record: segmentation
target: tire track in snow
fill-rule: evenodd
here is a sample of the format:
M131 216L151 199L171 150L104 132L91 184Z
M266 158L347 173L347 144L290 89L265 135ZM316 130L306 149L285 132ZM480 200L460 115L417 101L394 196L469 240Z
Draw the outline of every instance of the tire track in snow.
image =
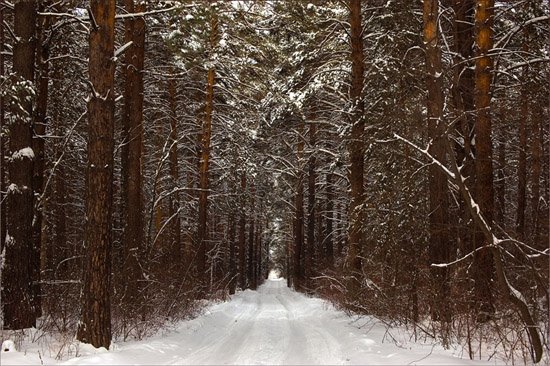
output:
M291 316L289 321L293 340L289 343L292 345L285 360L284 364L316 364L323 363L336 364L341 363L345 359L342 355L341 346L341 342L335 338L317 318L316 312L311 313L306 309L301 308L305 301L313 301L313 299L308 299L305 295L292 292L287 288L286 293L281 293L276 296L278 300Z
M203 339L202 346L184 357L173 362L173 364L232 364L231 359L228 359L228 355L227 350L237 351L244 340L242 335L246 335L253 326L255 321L259 314L258 308L261 308L261 298L252 295L240 298L238 302L233 304L231 310L237 309L239 311L235 314L230 313L228 314L222 310L227 315L231 317L227 324ZM252 299L256 303L252 306L243 306L245 301ZM221 304L222 306L228 304Z

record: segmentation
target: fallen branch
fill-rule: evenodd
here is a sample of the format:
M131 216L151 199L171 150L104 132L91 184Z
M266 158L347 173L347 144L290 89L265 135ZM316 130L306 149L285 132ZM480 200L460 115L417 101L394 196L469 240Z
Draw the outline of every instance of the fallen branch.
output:
M543 348L537 325L533 319L526 302L522 294L510 284L506 275L501 257L501 244L510 239L500 239L495 236L489 224L465 184L465 179L461 174L447 136L444 139L446 151L450 161L451 165L450 169L431 155L427 149L423 149L406 139L394 133L395 138L407 144L430 160L430 162L441 169L458 188L467 207L474 221L483 234L489 244L485 247L491 251L495 268L497 281L506 299L515 307L526 327L533 347L534 352L533 361L536 363L540 362L543 352Z

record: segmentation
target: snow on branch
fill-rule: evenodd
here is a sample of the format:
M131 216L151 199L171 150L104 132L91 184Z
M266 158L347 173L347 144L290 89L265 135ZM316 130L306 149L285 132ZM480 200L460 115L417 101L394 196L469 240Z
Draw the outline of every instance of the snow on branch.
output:
M130 47L133 45L133 41L130 41L120 47L115 51L114 55L115 61L117 57L123 53Z
M410 146L430 160L432 164L440 168L459 189L464 202L470 213L474 222L478 228L483 234L488 244L482 249L486 248L491 251L497 282L507 301L516 308L525 326L534 350L533 360L537 364L542 358L543 348L537 324L534 320L528 305L522 293L513 286L509 281L504 268L504 264L501 255L502 248L501 245L510 239L500 239L496 237L489 223L488 223L465 183L465 179L461 174L453 151L447 135L443 136L446 150L450 163L450 169L446 167L443 163L436 159L429 153L428 149L423 149L406 139L394 133L396 139L405 143Z

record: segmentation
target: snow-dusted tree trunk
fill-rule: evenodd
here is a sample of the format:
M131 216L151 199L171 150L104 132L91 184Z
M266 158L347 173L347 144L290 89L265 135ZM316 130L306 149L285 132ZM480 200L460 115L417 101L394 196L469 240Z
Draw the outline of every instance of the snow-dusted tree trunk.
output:
M309 133L309 147L310 151L308 165L308 188L307 225L306 248L304 262L304 268L306 272L306 278L312 277L315 263L316 241L315 233L316 217L316 165L315 147L316 143L317 125L316 116L314 112L310 116L308 135Z
M476 111L475 134L475 160L476 184L475 197L488 225L492 226L494 205L492 152L492 136L491 101L493 70L493 62L492 57L489 53L493 46L493 32L494 0L477 0L475 15L475 43L477 51L475 65L475 103ZM475 273L474 277L480 313L478 319L483 320L494 311L491 296L491 283L494 269L491 251L477 251L474 260ZM480 247L489 244L481 233L481 238L477 238L476 247Z
M295 211L294 216L294 235L293 258L293 284L296 289L300 290L304 285L304 271L303 264L304 242L304 173L302 168L302 164L304 145L304 139L303 135L304 129L304 121L298 121L299 127L297 137L298 139L296 157L297 155L296 189L294 201L294 207Z
M5 234L6 230L6 205L4 200L5 184L5 161L4 157L5 153L5 141L4 136L0 136L0 248L4 247ZM5 63L3 51L4 45L4 14L5 8L0 8L0 77L4 76ZM2 129L5 122L4 96L0 92L0 125Z
M516 230L519 240L525 240L526 230L526 207L527 199L526 195L527 183L527 128L529 117L528 84L525 82L521 88L520 95L521 104L518 119L518 139L519 143L518 166L518 170L517 174L518 178L517 202L516 221ZM527 55L529 51L528 46L528 28L526 27L523 32L522 51ZM528 69L526 65L523 69L523 73L527 76Z
M33 186L34 194L36 198L34 207L33 230L33 261L32 265L33 291L34 306L38 317L41 316L41 288L39 280L40 278L40 255L42 244L42 239L44 234L43 219L43 200L44 176L46 163L45 152L45 141L48 107L49 83L49 68L50 41L46 39L46 31L50 23L50 17L43 17L38 24L36 50L37 67L38 73L36 80L36 106L34 118L33 150L35 156L33 176ZM39 7L40 12L50 3L50 1L41 1Z
M236 218L235 211L232 210L229 214L228 221L229 229L228 227L229 255L229 282L228 286L230 295L234 294L236 290L237 282L237 258L236 235L236 230L237 222Z
M455 143L454 148L457 161L462 165L462 173L467 179L466 183L470 188L474 187L475 181L474 152L474 127L475 121L474 82L473 53L475 0L453 0L452 6L454 14L453 31L453 49L455 57L453 68L453 81L451 88L453 107L457 121L455 129L456 135L461 137L462 143ZM459 214L458 229L460 250L468 251L473 250L475 243L475 231L471 230L471 218L467 208L461 203Z
M326 263L329 269L333 269L334 265L334 195L334 173L331 171L326 174L326 216L324 228L324 237L323 241L324 245L324 254Z
M212 120L214 108L214 87L216 75L216 71L213 65L210 65L207 75L206 98L204 117L202 128L201 148L199 172L199 213L197 242L198 246L197 259L197 273L199 280L206 283L207 259L206 253L208 252L207 243L208 198L209 182L209 170L211 143L212 127ZM213 53L218 41L218 20L215 8L211 7L210 24L210 52Z
M255 262L255 234L257 230L256 225L256 219L255 214L256 210L255 206L256 202L254 182L251 182L250 185L250 215L248 240L247 253L248 251L247 260L247 279L248 287L255 291L256 285L254 276Z
M443 89L441 55L439 47L439 0L424 0L423 18L424 22L424 41L426 61L427 78L426 76L428 132L431 141L430 148L430 154L442 162L446 161L444 141L445 125L443 118ZM429 169L429 214L430 228L429 251L429 261L433 263L447 262L449 255L451 242L449 236L449 218L448 209L449 205L446 175L433 165ZM431 272L435 293L431 304L432 316L435 320L441 320L450 321L450 310L448 305L450 293L448 274L448 268L432 268Z
M541 240L543 229L544 227L548 228L547 222L543 221L543 217L541 210L542 202L540 194L541 194L540 180L541 176L542 149L543 143L543 132L542 123L544 119L543 107L541 104L534 107L531 124L531 132L532 140L531 151L532 161L531 159L532 187L531 205L532 213L532 221L531 226L533 234L533 241L537 247L544 248L544 244Z
M142 276L140 266L144 237L143 206L142 162L143 140L143 79L145 36L145 21L142 17L125 19L125 29L124 40L127 45L131 42L131 46L125 51L125 81L123 115L123 124L124 143L121 157L124 188L123 186L124 232L123 240L124 256L123 266L125 290L124 298L125 315L131 318L136 317L140 301L139 294L139 280ZM146 8L144 3L134 4L134 0L125 0L124 4L127 13L144 12Z
M81 316L77 337L80 341L91 344L95 347L109 348L111 340L111 306L110 302L111 282L111 236L113 185L114 118L114 52L115 0L90 0L91 17L89 45L89 79L92 90L88 104L88 152L86 198L85 244L86 250Z
M246 204L245 195L247 184L246 173L244 170L240 175L240 187L241 191L240 204L239 232L239 285L243 291L246 287L246 221Z
M184 265L183 266L184 256L184 247L181 241L181 225L179 213L180 206L179 183L178 150L177 110L176 97L177 91L175 78L171 77L168 82L168 92L170 112L169 157L169 167L172 185L171 188L175 191L170 196L170 216L171 220L170 229L170 237L172 261L171 268L181 269L180 273L183 273ZM173 272L178 273L177 270Z
M349 20L351 28L350 34L351 40L351 77L350 100L352 105L351 120L351 131L348 144L351 163L349 177L351 188L351 198L349 210L349 218L350 222L348 235L349 241L346 262L346 271L350 278L348 289L352 298L357 291L362 275L362 259L364 247L363 219L364 213L363 205L364 193L364 163L365 143L364 139L365 117L365 109L363 97L364 75L363 31L362 27L361 0L349 0Z
M8 219L6 229L6 236L2 251L3 255L2 286L2 299L4 327L8 329L20 329L34 326L36 319L35 303L32 282L39 279L33 277L34 254L32 230L33 210L33 166L35 157L32 148L34 64L36 45L36 29L37 1L16 1L14 11L14 33L17 39L13 49L13 69L17 79L17 107L13 109L9 129L9 184L6 195Z

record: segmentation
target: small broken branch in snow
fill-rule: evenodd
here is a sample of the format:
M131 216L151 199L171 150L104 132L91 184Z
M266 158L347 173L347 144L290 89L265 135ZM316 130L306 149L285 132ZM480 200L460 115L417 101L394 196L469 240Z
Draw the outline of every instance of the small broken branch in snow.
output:
M163 13L185 8L191 8L196 5L180 5L173 6L169 8L163 9L152 10L147 12L120 14L115 16L115 19L119 20L136 18ZM79 22L83 22L91 20L91 22L96 30L97 24L92 14L90 9L86 9L88 16L81 16L73 14L67 13L43 12L39 12L38 15L44 17L65 17L74 19Z
M477 248L476 248L460 258L457 259L451 262L445 263L433 263L429 266L434 267L443 268L452 266L461 262L472 256L477 252L488 248L490 246L481 246Z
M55 162L54 162L44 186L42 193L39 200L38 199L39 205L39 209L41 210L44 203L44 198L50 185L58 167L67 151L67 147L75 130L75 129L87 114L87 109L79 117L71 127L65 136L63 142L61 146L61 153Z
M192 5L186 5L181 4L170 7L171 8L153 10L145 12L124 14L115 16L115 19L128 19L128 18L132 19L134 18L143 17L156 14L164 13L179 9L186 8L190 8L194 6Z
M13 31L7 22L4 20L2 23L5 30L7 30L10 36L14 42L17 42L18 38Z
M89 17L90 22L94 31L97 31L99 28L95 19L93 15L93 13L90 8L87 8L87 10Z
M125 52L131 45L132 47L133 41L130 41L120 47L115 51L114 56L115 59L119 57L118 56Z

